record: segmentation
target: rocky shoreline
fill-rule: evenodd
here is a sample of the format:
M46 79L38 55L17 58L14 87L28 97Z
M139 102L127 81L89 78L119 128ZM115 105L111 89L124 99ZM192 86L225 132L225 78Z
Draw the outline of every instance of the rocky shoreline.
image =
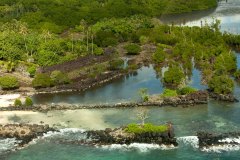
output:
M48 132L51 131L55 131L55 129L49 127L49 125L43 125L31 124L33 125L27 124L9 124L5 125L0 125L0 138L17 138L15 139L21 142L18 145L18 147L22 147L30 142L34 139L40 136L43 136L43 134Z
M99 145L123 144L129 145L133 143L143 143L150 144L165 145L169 145L178 146L173 130L169 129L170 130L160 133L156 132L136 133L129 133L125 131L126 127L122 127L113 129L108 128L104 130L89 131L85 132L87 133L87 139L91 139L91 140L90 144Z
M223 133L219 133L203 132L199 132L198 131L197 136L199 140L199 147L202 148L206 147L206 148L214 146L225 145L239 145L239 143L234 140L240 137L240 132L235 132Z
M164 98L158 101L140 102L119 103L115 104L108 104L88 105L60 105L56 104L40 105L35 105L31 107L17 107L13 106L5 107L0 108L0 111L33 111L46 112L54 110L67 110L88 109L92 109L113 108L125 108L149 106L158 107L171 106L175 107L180 106L191 106L199 104L207 104L208 102L208 96L207 92L203 91L198 91L198 92L183 96L180 96L168 98Z

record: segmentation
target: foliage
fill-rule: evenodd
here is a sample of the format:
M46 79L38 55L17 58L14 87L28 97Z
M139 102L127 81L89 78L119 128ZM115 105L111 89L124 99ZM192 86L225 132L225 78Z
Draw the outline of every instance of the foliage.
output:
M162 94L163 97L174 97L178 96L178 94L176 90L166 89L165 88Z
M31 98L30 97L26 97L24 105L28 107L33 105L33 102Z
M141 47L139 45L135 44L129 44L124 47L126 50L128 55L136 55L140 54L141 50Z
M54 85L59 85L66 84L70 83L70 79L68 78L67 74L62 73L61 71L56 70L52 72L50 76L52 81L53 81Z
M220 94L228 94L232 93L234 88L234 84L233 80L226 75L216 75L209 81L208 85L210 89L211 90L215 93Z
M40 88L44 88L51 87L53 86L53 82L49 75L42 73L38 74L37 74L32 82L32 86L35 88L39 89Z
M147 102L149 99L148 89L146 88L141 88L141 90L140 88L138 92L141 97L141 98L143 102Z
M15 89L19 88L19 83L16 77L10 76L4 76L0 77L0 85L2 89L7 90Z
M239 69L234 73L234 77L238 80L240 80L240 70Z
M197 91L196 89L188 86L181 88L177 90L177 93L180 95L187 95L193 93Z
M181 83L184 79L184 77L185 77L183 72L181 68L177 66L173 66L169 68L168 71L167 70L164 74L164 79L163 77L164 83L166 83L168 85L173 85L177 86L181 84Z
M36 72L36 68L37 70L36 66L30 66L27 70L31 77L35 77L34 76Z
M109 69L112 70L119 70L123 68L124 66L124 60L123 60L119 58L120 59L114 59L110 61L109 62Z
M165 58L166 58L166 54L162 48L158 47L157 50L153 55L152 59L153 59L155 63L159 64L163 62L164 62Z
M22 106L22 103L20 99L15 99L14 104L15 108L16 107Z
M148 124L144 124L143 126L141 125L133 124L129 124L125 130L126 132L131 133L137 134L146 133L152 132L157 133L162 133L168 131L168 126L166 125L161 125L157 126L150 123L146 123Z

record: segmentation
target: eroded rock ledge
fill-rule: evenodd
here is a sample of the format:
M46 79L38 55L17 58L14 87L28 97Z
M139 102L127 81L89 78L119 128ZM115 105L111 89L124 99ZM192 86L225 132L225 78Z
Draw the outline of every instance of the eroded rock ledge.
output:
M222 133L218 133L202 132L198 132L197 134L199 141L199 147L201 148L205 147L209 147L219 145L231 144L232 145L240 145L233 139L239 138L240 136L240 132L236 132Z
M5 125L0 125L0 138L15 138L20 141L21 141L19 144L20 147L25 145L32 141L34 139L40 136L43 136L43 134L48 132L51 131L55 131L54 129L49 127L49 125L42 125L32 124L34 125L26 124L9 124Z
M129 133L125 131L125 128L127 127L119 127L121 128L112 129L108 128L104 130L88 131L87 132L87 138L92 140L91 143L98 145L103 145L120 144L124 144L128 145L132 143L141 143L152 144L165 145L169 145L178 146L178 144L175 137L174 136L173 130L169 130L165 132L161 133L154 132L138 133L137 134L133 133Z

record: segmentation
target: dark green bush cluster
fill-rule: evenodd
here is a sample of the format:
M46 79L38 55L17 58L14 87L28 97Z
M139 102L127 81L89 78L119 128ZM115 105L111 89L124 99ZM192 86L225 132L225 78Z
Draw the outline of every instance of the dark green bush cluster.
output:
M197 90L194 88L187 86L188 87L184 87L177 90L177 93L180 95L187 95L193 93L195 93Z
M54 71L53 71L50 76L47 74L43 73L37 74L32 82L33 87L38 89L40 88L44 88L51 87L59 85L66 84L70 83L70 79L68 78L67 74L65 74L60 71L56 71L58 70Z
M120 59L116 59L109 61L109 69L112 70L118 70L123 69L124 65L124 60L123 60L119 58Z
M68 78L67 74L65 74L60 71L56 70L57 71L53 71L50 76L52 81L53 81L54 85L56 85L69 84L70 83L70 79Z
M28 107L33 106L33 102L31 98L30 97L26 97L24 104L23 105L20 99L16 99L14 103L14 106L17 107L24 106Z
M162 133L168 131L168 126L166 125L161 125L157 126L149 123L145 124L143 125L145 126L134 124L129 124L125 130L126 132L131 133L137 134L144 133L154 132L157 133Z
M141 50L141 47L137 44L129 44L124 47L126 50L128 55L136 55L140 54Z
M32 82L32 86L35 88L39 89L40 88L45 88L54 86L54 83L51 78L48 74L40 73L41 74L37 74Z
M167 70L164 74L164 78L163 79L165 84L169 85L173 85L176 86L180 85L183 80L184 80L185 76L181 68L177 66L173 66L169 68L168 71Z
M10 76L4 76L0 77L0 85L2 89L7 90L15 89L19 88L19 83L16 77Z
M240 70L237 70L234 74L235 79L240 80Z
M229 94L233 92L234 87L234 83L232 79L226 75L216 75L209 81L208 85L210 90L211 90L215 93L220 94Z
M163 50L163 48L158 47L156 52L154 53L152 58L153 60L156 64L160 64L160 63L164 62L165 58L166 58L166 54Z
M14 106L18 107L23 105L22 104L22 103L20 99L16 99L14 102Z

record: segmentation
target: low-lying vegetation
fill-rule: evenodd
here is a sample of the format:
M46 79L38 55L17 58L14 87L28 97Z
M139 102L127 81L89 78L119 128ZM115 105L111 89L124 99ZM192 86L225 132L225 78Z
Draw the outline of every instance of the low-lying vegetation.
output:
M137 134L146 133L152 132L157 133L162 133L168 131L168 129L169 129L167 125L154 125L150 123L147 123L143 125L133 124L129 124L125 130L126 132L131 133Z

